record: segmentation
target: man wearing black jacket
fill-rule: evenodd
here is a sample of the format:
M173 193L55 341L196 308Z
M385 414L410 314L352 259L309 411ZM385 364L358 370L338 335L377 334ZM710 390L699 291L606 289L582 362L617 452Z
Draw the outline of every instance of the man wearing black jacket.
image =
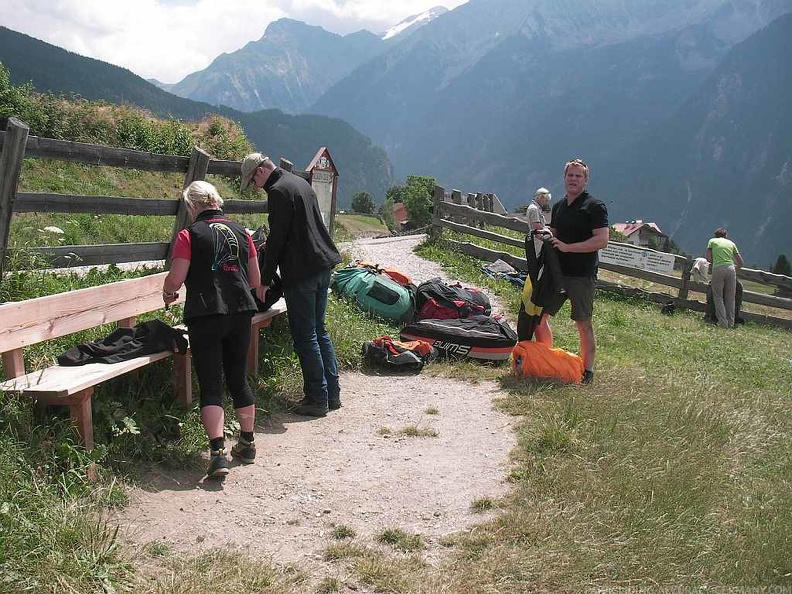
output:
M270 233L266 242L258 297L263 301L275 274L279 268L287 307L289 323L295 351L299 357L304 383L304 398L294 412L303 415L320 417L341 406L337 361L333 344L325 325L325 316L332 268L342 260L322 218L315 192L307 181L275 165L269 157L260 153L254 153L245 157L241 169L241 188L245 189L250 183L267 192Z

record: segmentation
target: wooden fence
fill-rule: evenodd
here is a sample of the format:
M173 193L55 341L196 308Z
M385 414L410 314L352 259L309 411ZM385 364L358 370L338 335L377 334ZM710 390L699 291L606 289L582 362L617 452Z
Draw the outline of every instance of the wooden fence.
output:
M184 173L183 187L210 174L239 176L241 163L237 161L215 160L197 146L190 157L168 155L32 136L28 134L29 126L14 118L7 118L0 134L0 274L7 257L11 220L14 213L43 212L175 216L171 242L160 242L43 247L26 250L40 255L54 268L82 265L113 264L153 260L167 260L175 235L188 224L188 213L180 195L172 199L76 195L17 192L23 158L55 159L97 166L107 166L153 172ZM223 209L226 214L259 214L268 212L268 202L260 200L225 200ZM295 170L289 161L281 159L280 166L309 180L310 173Z
M672 302L678 307L704 312L707 304L688 297L691 290L706 293L707 285L691 279L693 260L683 256L658 252L628 244L612 242L608 246L616 246L674 258L674 274L667 274L600 261L599 268L630 277L644 280L676 289L676 294L648 291L598 279L596 287L629 295L640 295L662 304ZM500 215L450 200L444 188L435 186L432 226L437 229L444 228L524 250L524 241L488 229L496 226L526 234L530 231L530 224L522 219ZM446 240L449 247L487 262L501 259L520 271L525 271L527 266L524 256L516 256L512 253L494 250L471 243ZM774 287L775 291L787 294L792 290L792 278L759 270L743 268L738 272L738 278ZM792 311L792 299L744 290L742 299L743 303L751 303L785 311ZM742 310L741 315L745 320L792 328L792 318L748 312Z

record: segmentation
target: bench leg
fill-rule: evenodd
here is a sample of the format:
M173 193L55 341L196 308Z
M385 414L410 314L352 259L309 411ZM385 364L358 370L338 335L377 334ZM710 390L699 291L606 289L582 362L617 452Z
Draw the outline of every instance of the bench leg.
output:
M72 401L69 405L70 415L72 420L76 426L81 439L84 445L87 450L92 450L94 446L94 440L92 418L92 410L91 401L93 393L93 386L73 395L71 399Z
M25 374L23 354L22 348L2 353L3 368L6 378L14 378Z
M120 328L133 329L136 325L136 317L130 317L122 319L117 322L117 326Z
M175 375L174 382L177 401L185 405L189 405L192 401L191 359L191 353L189 349L184 355L174 354L174 371Z
M36 397L35 401L37 405L66 406L69 407L70 417L76 428L81 442L87 450L92 450L94 446L94 438L92 418L92 410L91 401L94 391L94 387L90 387L75 393L65 398L55 397L56 398Z
M247 356L247 369L249 374L258 375L258 361L260 338L260 328L262 327L261 323L252 324L250 341Z

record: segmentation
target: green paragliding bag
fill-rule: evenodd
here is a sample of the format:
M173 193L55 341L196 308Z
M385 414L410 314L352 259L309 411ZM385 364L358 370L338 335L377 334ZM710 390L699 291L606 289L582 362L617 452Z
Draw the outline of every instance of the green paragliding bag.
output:
M330 288L337 294L355 303L360 309L373 315L389 321L405 324L411 321L414 315L415 307L414 287L400 285L388 277L368 268L356 267L348 267L337 270L333 275Z

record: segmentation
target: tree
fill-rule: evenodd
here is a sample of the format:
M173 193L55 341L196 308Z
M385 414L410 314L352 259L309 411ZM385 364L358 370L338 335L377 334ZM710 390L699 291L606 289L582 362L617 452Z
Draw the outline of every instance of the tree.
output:
M435 178L427 176L419 176L411 175L407 177L407 184L404 191L403 202L411 224L415 228L423 227L431 223L432 217L434 186L435 188Z
M364 214L373 214L375 210L375 204L370 194L364 191L362 191L355 194L352 200L351 207L354 212Z
M771 273L780 274L788 276L792 276L792 264L786 256L785 254L780 254L775 264L771 269Z
M612 225L609 230L609 240L615 242L619 242L624 243L629 241L627 236L616 230Z
M404 196L406 189L404 186L394 185L387 189L386 195L386 199L390 200L394 203L404 203Z
M394 231L397 227L393 211L394 201L390 198L386 198L382 205L380 207L379 212L380 216L385 224L389 230Z

